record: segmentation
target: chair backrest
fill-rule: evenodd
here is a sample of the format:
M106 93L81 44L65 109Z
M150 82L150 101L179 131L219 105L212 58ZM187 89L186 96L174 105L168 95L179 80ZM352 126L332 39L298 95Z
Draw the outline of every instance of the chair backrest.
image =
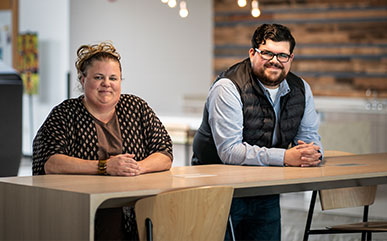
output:
M357 207L373 204L376 194L376 186L358 186L360 187L355 187L332 189L320 190L319 193L321 206L322 210L326 210L342 208ZM353 155L353 153L344 152L340 151L328 151L328 150L324 152L324 156L327 157L340 156Z
M135 211L140 240L146 240L146 234L145 221L148 217L152 220L153 228L153 238L158 241L187 240L215 240L224 240L229 212L233 195L233 187L214 186L212 187L203 187L184 189L163 193L137 201L135 205Z

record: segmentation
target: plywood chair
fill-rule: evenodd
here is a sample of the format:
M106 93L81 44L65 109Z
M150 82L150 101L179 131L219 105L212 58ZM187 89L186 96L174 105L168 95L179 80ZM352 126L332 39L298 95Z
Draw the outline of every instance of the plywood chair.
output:
M203 187L184 189L164 193L154 196L142 199L136 202L135 209L137 224L140 240L175 241L186 240L184 241L214 240L223 241L225 234L229 212L233 195L233 187L214 186L212 187Z
M361 240L371 240L372 236L372 232L387 232L387 222L368 222L368 215L369 205L373 204L376 196L376 186L361 186L359 187L342 188L334 189L320 190L319 193L321 207L323 211L327 210L343 208L358 207L364 206L363 217L363 222L359 223L339 225L328 227L324 229L310 229L313 215L314 207L317 195L317 191L313 191L304 235L304 241L308 240L309 235L320 234L354 233L361 233L362 235ZM325 157L352 155L352 153L337 151L326 151L324 154Z

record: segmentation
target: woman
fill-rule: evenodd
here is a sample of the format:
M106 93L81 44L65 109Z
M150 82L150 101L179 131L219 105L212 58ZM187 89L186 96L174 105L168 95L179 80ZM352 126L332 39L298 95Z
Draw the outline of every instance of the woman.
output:
M97 174L123 176L134 176L150 172L161 171L170 169L173 157L171 140L163 125L145 101L134 95L121 94L121 82L122 78L120 57L113 45L103 42L96 45L82 45L77 52L78 58L75 64L78 72L78 79L85 94L73 99L66 100L54 108L38 131L33 143L33 175L56 174ZM104 215L100 211L97 215L96 223L97 227L96 234L98 234L98 216ZM113 211L108 209L108 215L112 216Z

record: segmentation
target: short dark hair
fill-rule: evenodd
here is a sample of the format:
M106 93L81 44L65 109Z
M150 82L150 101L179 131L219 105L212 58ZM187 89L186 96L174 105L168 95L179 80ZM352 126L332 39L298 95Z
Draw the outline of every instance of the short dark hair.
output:
M295 40L290 31L287 27L279 24L263 24L259 26L258 26L254 33L254 34L251 40L252 46L252 48L259 48L260 44L265 44L267 39L269 39L276 42L284 41L288 41L290 44L290 54L292 54L295 46L296 44Z

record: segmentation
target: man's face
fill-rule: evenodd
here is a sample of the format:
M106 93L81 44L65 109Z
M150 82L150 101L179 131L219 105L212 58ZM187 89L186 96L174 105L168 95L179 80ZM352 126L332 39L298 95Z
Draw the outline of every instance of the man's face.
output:
M285 79L290 69L294 54L290 54L290 43L286 41L276 42L268 39L265 44L261 44L258 49L262 52L260 53L252 48L249 51L250 60L252 65L253 72L265 87L270 88L277 88L281 82ZM267 53L271 53L276 54L285 54L290 56L288 61L284 62L281 57L281 61L278 60L278 56L275 56L270 60L267 59Z

